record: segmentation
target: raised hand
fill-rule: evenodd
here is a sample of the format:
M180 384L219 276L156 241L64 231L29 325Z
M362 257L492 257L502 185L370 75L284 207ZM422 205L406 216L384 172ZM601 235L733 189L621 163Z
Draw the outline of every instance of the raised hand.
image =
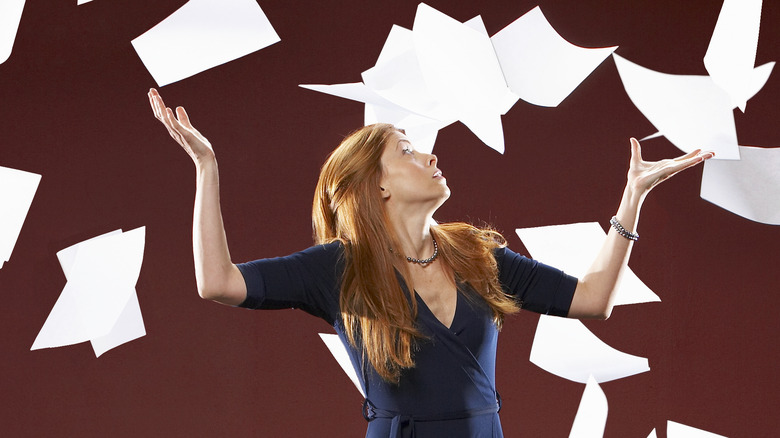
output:
M201 163L205 160L210 160L214 158L214 154L213 149L209 141L196 129L192 125L186 112L183 107L177 107L175 116L172 108L166 107L159 93L154 89L150 89L148 94L151 106L155 116L166 128L171 136L190 156L197 165Z
M633 242L611 228L604 243L588 271L579 280L568 316L574 318L607 318L611 313L621 276L627 265ZM714 153L697 150L674 159L667 159L655 162L643 161L641 154L641 148L637 139L631 138L631 158L627 178L627 182L622 199L615 217L620 225L629 232L636 233L640 210L643 201L652 188L680 172L713 157Z
M699 164L708 159L714 157L714 152L703 152L699 149L674 159L666 159L655 162L643 161L641 153L641 147L639 143L635 138L631 138L631 156L630 165L628 173L628 186L637 193L645 195L654 187L678 173L684 170Z

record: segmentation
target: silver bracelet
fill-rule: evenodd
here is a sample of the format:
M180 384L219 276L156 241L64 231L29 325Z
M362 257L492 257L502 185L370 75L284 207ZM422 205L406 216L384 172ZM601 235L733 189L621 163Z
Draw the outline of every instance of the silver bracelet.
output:
M611 225L619 234L625 238L633 241L637 241L639 239L639 235L635 233L630 232L623 227L618 220L616 216L613 216L610 220Z

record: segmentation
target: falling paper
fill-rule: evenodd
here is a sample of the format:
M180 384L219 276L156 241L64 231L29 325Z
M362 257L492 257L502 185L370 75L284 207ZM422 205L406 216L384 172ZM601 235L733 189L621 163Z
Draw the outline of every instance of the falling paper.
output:
M670 421L667 421L667 438L726 438L725 436L719 435L681 424Z
M92 1L93 0L78 0L77 5L81 5Z
M690 152L696 149L715 152L718 159L726 159L739 160L739 155L732 103L729 95L708 76L676 75L660 73L635 64L613 53L613 57L625 89L632 102L663 136L684 152Z
M773 61L754 69L759 34L762 0L724 0L723 5L704 60L704 64L712 80L730 95L732 107L739 107L744 113L747 100L764 86L775 64Z
M648 359L627 354L614 349L603 342L585 327L580 320L541 315L538 324L530 355L530 361L541 368L560 377L580 383L586 383L591 374L599 383L606 382L649 371Z
M337 334L330 334L320 333L319 335L335 359L356 387L363 397L365 397L356 372L351 362L347 351Z
M727 210L751 220L767 224L780 225L780 148L764 148L740 146L741 161L721 161L709 160L705 162L702 176L701 197L706 200Z
M503 130L500 117L512 107L518 98L507 86L493 46L487 35L453 19L421 2L418 8L413 27L414 46L428 92L439 102L447 108L486 144L500 152L504 150Z
M510 89L525 101L539 106L556 107L597 67L618 47L584 48L571 44L559 35L547 20L538 6L494 35L491 39L505 77Z
M33 344L31 350L69 345L90 340L97 357L108 350L129 341L145 335L145 331L136 294L135 287L142 263L145 237L145 227L123 233L119 230L84 241L60 251L57 255L67 280L66 285Z
M34 197L42 175L4 167L0 167L0 211L3 211L0 215L0 267L9 260Z
M373 105L366 103L364 112L365 124L382 123L390 123L403 130L406 136L412 143L415 150L426 153L431 153L439 130L448 125L447 124L422 116L399 109L388 106Z
M139 56L160 87L191 76L203 71L241 57L280 41L280 39L262 10L255 0L190 0L165 20L132 41L133 45Z
M344 84L324 85L317 84L299 85L303 88L365 103L365 109L364 124L369 125L375 123L390 123L405 131L406 136L413 144L416 150L428 153L432 152L438 130L449 124L410 112L385 99L362 83L348 83Z
M581 401L570 432L569 438L602 438L604 433L608 412L608 404L605 394L596 381L593 376L589 376Z
M364 123L368 124L378 122L391 123L405 130L416 148L428 152L432 150L437 131L459 120L488 146L503 154L504 140L501 118L519 99L514 87L527 90L529 99L536 99L539 104L553 105L552 99L560 103L614 48L592 51L574 47L564 42L567 48L561 48L561 40L548 24L538 32L533 29L523 29L527 22L534 27L540 20L546 22L538 9L532 11L526 20L519 20L498 37L502 48L499 52L494 40L489 38L484 24L479 16L461 23L421 2L418 7L413 30L393 26L375 65L362 73L363 84L372 94L358 88L353 84L340 84L336 86L300 85L307 88L363 102L366 106ZM561 83L553 84L545 81L547 88L542 91L539 83L519 85L528 78L551 78ZM554 76L545 71L563 64L567 73ZM534 46L539 40L542 48L515 49L517 45ZM571 58L550 61L551 53ZM527 64L544 59L542 67ZM540 95L545 94L554 97L543 100ZM526 74L525 69L536 69Z
M311 84L299 85L303 88L321 92L327 94L348 99L370 104L385 106L394 106L394 104L384 98L362 83L346 83L344 84L323 85L315 84Z
M579 278L583 277L596 257L607 236L599 224L594 222L519 229L515 229L518 235L533 258L539 261L563 270L569 274ZM621 279L615 299L614 305L621 305L660 301L660 298L647 287L631 270L627 268Z
M418 55L416 51L413 31L395 25L389 34L376 65L362 73L364 84L388 101L408 112L447 124L457 121L457 116L453 110L437 99L428 88L428 83L423 73Z
M4 63L10 56L14 43L26 0L4 0L0 2L0 64Z

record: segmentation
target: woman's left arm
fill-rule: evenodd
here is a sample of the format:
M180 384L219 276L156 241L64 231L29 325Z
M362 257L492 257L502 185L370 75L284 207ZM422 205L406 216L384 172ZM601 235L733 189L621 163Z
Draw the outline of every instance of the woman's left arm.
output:
M615 228L611 226L604 244L590 267L583 277L579 279L567 317L582 319L586 318L605 319L610 317L618 284L627 264L633 244L632 240L621 235ZM652 188L679 172L696 165L714 156L711 152L694 151L675 159L669 159L656 162L642 161L640 143L631 137L631 157L627 180L620 205L615 216L624 229L632 234L636 232L641 206L645 198Z

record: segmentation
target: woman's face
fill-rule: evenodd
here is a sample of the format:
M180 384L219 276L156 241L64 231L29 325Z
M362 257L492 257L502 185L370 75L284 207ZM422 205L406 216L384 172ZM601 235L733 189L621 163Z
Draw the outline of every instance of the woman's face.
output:
M438 161L436 156L413 150L413 146L403 133L397 131L390 135L386 142L381 159L383 174L380 182L382 195L388 204L403 208L437 209L450 195L450 190L447 186L446 180L437 166Z

